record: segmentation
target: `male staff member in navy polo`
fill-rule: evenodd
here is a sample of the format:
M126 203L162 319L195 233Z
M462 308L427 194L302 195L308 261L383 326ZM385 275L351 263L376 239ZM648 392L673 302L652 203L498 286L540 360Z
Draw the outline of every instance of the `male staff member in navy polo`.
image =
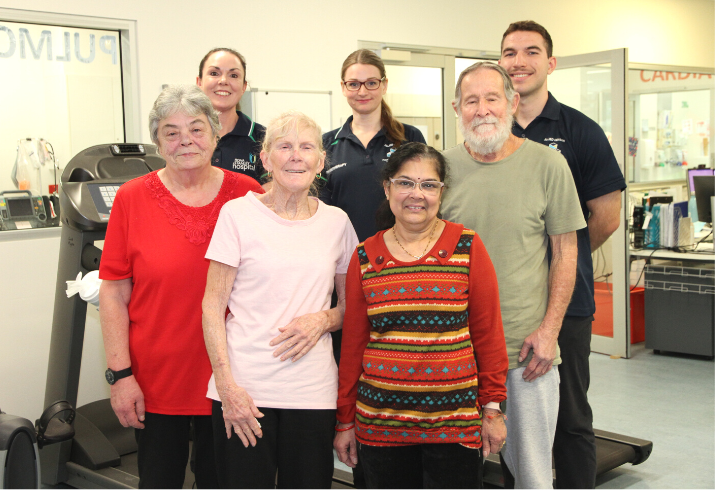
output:
M508 72L520 99L513 127L513 134L545 145L561 153L566 159L574 178L582 210L589 226L578 231L578 256L576 286L558 338L562 361L559 369L560 379L560 405L553 451L556 473L556 488L594 488L596 475L596 453L592 413L587 396L590 379L589 364L592 316L595 312L592 254L618 228L620 220L621 191L627 187L609 142L598 124L577 110L559 103L547 90L547 77L556 68L556 60L552 55L553 44L550 36L544 27L532 21L511 23L502 37L500 64Z

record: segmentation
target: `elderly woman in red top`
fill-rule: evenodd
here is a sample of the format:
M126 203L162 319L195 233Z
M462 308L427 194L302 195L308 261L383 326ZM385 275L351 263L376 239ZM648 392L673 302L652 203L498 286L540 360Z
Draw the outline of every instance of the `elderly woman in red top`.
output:
M446 172L446 163L441 153L421 143L406 143L392 154L382 172L383 186L387 199L378 218L379 233L358 246L348 269L346 291L347 299L339 374L338 425L334 444L340 460L352 467L360 457L368 488L481 488L482 455L500 451L507 433L498 403L506 399L505 383L508 365L495 272L480 237L463 226L437 218Z
M199 488L217 488L211 420L212 404L204 394L212 371L203 339L201 307L209 263L204 257L221 208L229 200L244 196L248 191L263 192L259 184L249 177L210 166L220 128L218 116L207 96L196 86L173 86L164 90L156 100L149 116L151 138L166 161L166 167L128 182L118 190L108 226L100 269L100 278L104 279L100 291L100 314L110 381L112 406L122 425L136 428L140 488L182 488L189 454L189 427L193 418L196 453L196 481Z

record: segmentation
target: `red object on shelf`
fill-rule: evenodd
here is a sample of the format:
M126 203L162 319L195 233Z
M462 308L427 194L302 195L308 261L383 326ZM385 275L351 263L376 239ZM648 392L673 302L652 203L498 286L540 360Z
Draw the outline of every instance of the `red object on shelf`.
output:
M593 334L609 337L613 337L613 311L612 286L602 282L597 282L595 285L595 293L596 311L592 328ZM630 292L631 306L631 344L645 341L644 315L644 288L640 287L636 287Z

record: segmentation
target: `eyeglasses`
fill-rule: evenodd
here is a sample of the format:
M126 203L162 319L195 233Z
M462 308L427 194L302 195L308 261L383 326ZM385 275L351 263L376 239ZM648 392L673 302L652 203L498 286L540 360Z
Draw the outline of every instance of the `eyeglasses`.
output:
M385 76L380 79L369 79L363 82L355 80L349 80L347 81L343 80L343 84L348 91L359 91L362 85L364 85L366 89L371 91L376 90L380 87L381 83L385 80Z
M408 179L395 179L389 178L390 182L394 185L395 189L398 193L405 194L412 192L416 187L417 183ZM425 195L436 196L444 186L444 182L434 181L423 181L418 184L421 190Z

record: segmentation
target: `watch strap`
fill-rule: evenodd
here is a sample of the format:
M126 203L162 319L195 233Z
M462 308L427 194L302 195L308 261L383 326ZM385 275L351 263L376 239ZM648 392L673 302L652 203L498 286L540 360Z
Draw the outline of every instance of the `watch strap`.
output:
M120 371L114 371L108 368L105 375L109 384L111 385L115 384L119 380L132 375L132 371L131 366Z

